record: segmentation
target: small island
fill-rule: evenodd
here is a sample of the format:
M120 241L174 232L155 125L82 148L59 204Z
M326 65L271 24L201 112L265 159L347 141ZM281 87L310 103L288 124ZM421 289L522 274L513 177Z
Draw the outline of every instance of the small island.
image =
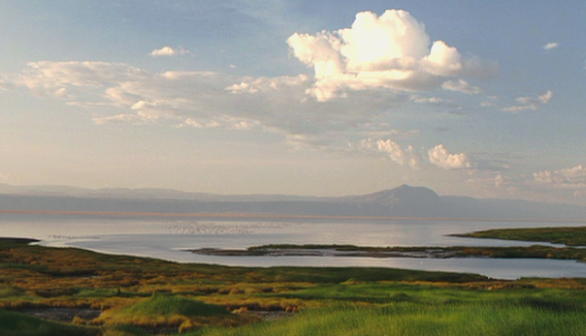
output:
M561 247L544 245L501 247L479 247L463 246L441 247L378 247L347 245L329 245L309 244L305 245L283 244L275 244L249 247L248 249L218 249L208 248L187 250L190 252L204 255L225 256L291 256L302 257L306 256L351 257L396 258L400 257L413 258L453 258L476 257L503 258L535 258L586 261L586 249L580 247L586 246L586 227L564 227L558 228L503 229L482 231L465 234L456 234L452 236L472 238L486 238L564 244L569 246Z

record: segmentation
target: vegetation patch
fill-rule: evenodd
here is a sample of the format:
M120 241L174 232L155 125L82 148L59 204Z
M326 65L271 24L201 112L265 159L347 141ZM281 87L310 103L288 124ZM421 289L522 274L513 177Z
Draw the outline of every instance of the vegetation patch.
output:
M531 228L509 229L497 229L481 231L464 234L455 234L452 236L478 238L485 238L509 240L529 241L536 242L547 242L557 244L564 244L568 246L586 246L586 227L556 227L554 228Z

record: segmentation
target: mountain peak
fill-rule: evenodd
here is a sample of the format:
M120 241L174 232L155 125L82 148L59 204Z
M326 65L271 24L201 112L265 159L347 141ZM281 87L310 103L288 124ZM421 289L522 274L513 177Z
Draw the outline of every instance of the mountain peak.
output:
M357 201L365 202L380 203L389 205L406 204L415 202L419 203L423 202L428 203L436 203L440 201L440 199L436 192L426 187L415 187L405 184L401 185L401 186L391 189L381 191L357 197Z
M429 188L425 187L416 186L412 186L405 184L390 190L394 193L401 195L426 196L425 195L429 197L439 197L436 192Z

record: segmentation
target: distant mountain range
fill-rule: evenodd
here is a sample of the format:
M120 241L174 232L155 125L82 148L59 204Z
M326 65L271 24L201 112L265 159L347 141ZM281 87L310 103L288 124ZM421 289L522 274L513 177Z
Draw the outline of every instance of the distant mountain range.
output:
M0 210L34 211L156 213L171 214L182 214L197 213L227 215L241 214L265 216L366 217L441 218L452 219L475 219L586 220L586 208L573 205L531 202L519 200L491 199L479 199L467 197L441 196L429 188L404 185L396 188L365 195L337 197L318 197L275 195L222 195L203 193L191 193L167 189L100 189L96 190L57 186L20 187L0 184Z

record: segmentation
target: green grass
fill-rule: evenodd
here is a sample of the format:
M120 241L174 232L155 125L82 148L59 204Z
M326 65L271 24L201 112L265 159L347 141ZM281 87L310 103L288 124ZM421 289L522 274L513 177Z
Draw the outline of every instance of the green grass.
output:
M324 302L325 308L307 309L293 317L279 321L267 322L234 328L209 328L190 332L189 336L267 336L271 335L310 336L328 335L332 336L365 335L461 336L540 335L584 335L586 328L586 293L582 291L544 288L521 288L494 290L446 287L433 285L396 283L364 283L360 284L326 284L281 295L285 297Z
M448 285L440 286L430 284L384 283L368 283L348 285L344 284L316 286L291 292L282 293L277 295L287 298L296 298L306 300L325 300L333 304L361 303L370 304L380 304L406 302L439 306L452 303L462 303L473 304L488 301L495 303L514 304L526 304L533 302L537 307L541 301L545 303L540 306L557 307L579 307L586 302L586 292L562 289L540 288L529 286L504 286L500 288L493 287L479 288L453 287ZM515 281L508 284L514 285Z
M197 336L253 336L277 335L290 336L318 336L322 335L357 336L373 335L422 336L430 335L437 336L508 336L579 335L583 335L586 329L585 308L562 311L526 304L513 303L507 304L487 301L470 304L453 304L431 305L408 302L391 303L378 307L348 306L331 309L308 310L293 318L269 323L256 324L232 329L217 328L195 331L186 335Z
M313 336L327 335L354 336L378 335L401 336L474 336L514 336L579 335L583 335L586 325L583 311L560 314L556 312L528 307L501 307L488 304L484 305L466 306L451 305L440 307L419 307L408 304L402 304L378 308L365 308L359 307L343 309L311 311L291 319L273 323L259 324L232 329L217 329L196 331L188 335L227 336L266 336L270 335Z
M4 310L0 310L0 335L5 336L57 336L95 336L101 334L100 330L96 328L83 327L79 326L67 325L59 323L46 321L20 313Z
M0 286L0 298L12 298L19 297L23 295L23 292L20 290L16 289L12 287L4 287Z
M152 336L152 334L142 329L137 327L130 324L121 324L117 325L111 326L104 330L104 334L99 336Z

